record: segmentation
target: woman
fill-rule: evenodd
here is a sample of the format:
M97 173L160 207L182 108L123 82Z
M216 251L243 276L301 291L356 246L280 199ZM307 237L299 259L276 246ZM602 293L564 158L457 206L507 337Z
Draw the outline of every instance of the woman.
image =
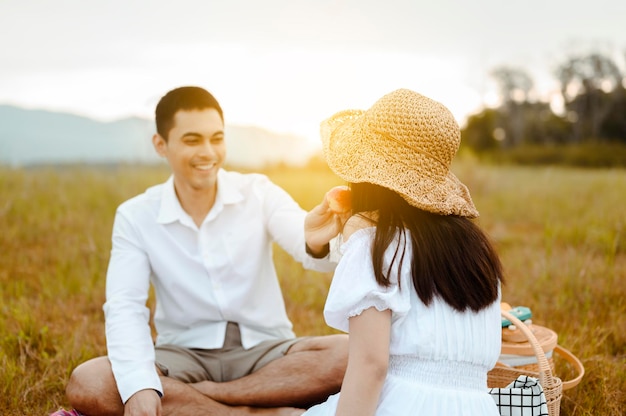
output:
M350 333L349 361L341 392L307 411L304 415L395 415L499 415L497 407L487 392L487 373L497 361L501 343L500 292L502 269L498 256L486 236L471 219L479 216L468 190L448 169L460 143L460 130L450 111L439 103L410 90L402 89L383 96L368 111L342 111L322 123L322 142L327 163L334 172L350 184L352 195L352 215L344 226L340 260L334 276L324 310L325 319L330 326Z

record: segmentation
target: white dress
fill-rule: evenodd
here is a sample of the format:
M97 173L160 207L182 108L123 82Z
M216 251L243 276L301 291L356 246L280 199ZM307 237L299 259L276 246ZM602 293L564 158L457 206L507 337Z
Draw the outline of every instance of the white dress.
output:
M348 318L359 314L367 308L375 307L379 310L390 309L392 313L389 367L376 412L377 416L425 415L450 416L462 415L483 416L498 416L499 412L487 389L487 373L495 364L500 354L501 338L500 299L479 312L457 312L439 298L435 298L427 308L415 294L410 275L411 247L407 246L401 274L401 289L394 277L391 287L383 288L376 283L371 263L371 240L375 232L374 227L356 231L340 248L341 258L334 275L324 310L325 321L332 327L348 333ZM309 409L304 416L335 415L339 393L329 397L327 401ZM395 247L392 243L386 254L387 263L392 257ZM390 275L397 276L395 268Z

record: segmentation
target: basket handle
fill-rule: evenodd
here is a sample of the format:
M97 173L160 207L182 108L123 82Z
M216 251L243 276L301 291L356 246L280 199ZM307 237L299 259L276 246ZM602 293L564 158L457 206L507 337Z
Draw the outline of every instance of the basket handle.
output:
M579 384L585 373L584 367L582 363L573 353L557 344L554 349L555 354L556 353L566 360L574 369L578 374L576 377L570 380L562 382L563 390L567 390L572 388Z
M501 309L501 314L519 329L526 336L534 351L536 356L539 370L538 372L539 376L539 382L545 388L553 387L556 383L553 377L551 369L542 347L530 329L517 318L508 312Z

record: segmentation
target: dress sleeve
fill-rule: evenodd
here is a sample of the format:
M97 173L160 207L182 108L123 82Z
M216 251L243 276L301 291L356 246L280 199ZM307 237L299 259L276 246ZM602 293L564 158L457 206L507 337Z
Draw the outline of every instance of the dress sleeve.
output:
M397 279L397 265L390 271L391 285L387 287L381 286L376 282L371 259L371 243L375 232L375 228L367 228L355 232L346 243L341 246L342 257L335 271L326 302L324 312L326 322L329 326L348 333L348 321L350 317L360 315L364 310L374 307L380 311L389 309L396 317L405 315L410 307L410 282L405 279L400 288ZM392 258L395 251L395 244L392 244L385 255L385 265ZM409 261L405 259L403 266L403 272L408 269Z

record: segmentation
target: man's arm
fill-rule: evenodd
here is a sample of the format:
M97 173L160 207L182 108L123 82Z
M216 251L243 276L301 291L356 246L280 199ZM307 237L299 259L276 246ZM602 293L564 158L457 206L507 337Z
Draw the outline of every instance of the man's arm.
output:
M110 361L120 395L124 403L137 392L143 390L155 390L162 394L162 386L154 364L154 347L149 322L150 312L146 305L149 291L150 265L147 255L141 246L141 240L131 221L118 211L114 223L111 256L107 273L106 290L106 302L104 306L108 357Z
M257 181L256 193L262 201L266 224L273 240L278 244L297 261L301 263L305 268L322 272L333 271L337 263L329 258L327 250L330 240L337 236L341 227L341 222L328 208L328 203L324 200L308 213L300 207L296 201L282 188L267 179Z
M162 414L161 399L158 393L153 390L141 390L131 396L126 403L124 409L124 416L161 416Z
M336 237L342 230L344 224L350 216L350 212L340 214L332 211L329 206L327 198L325 196L321 203L307 213L304 224L306 245L310 254L314 257L324 256L328 253L330 240Z

